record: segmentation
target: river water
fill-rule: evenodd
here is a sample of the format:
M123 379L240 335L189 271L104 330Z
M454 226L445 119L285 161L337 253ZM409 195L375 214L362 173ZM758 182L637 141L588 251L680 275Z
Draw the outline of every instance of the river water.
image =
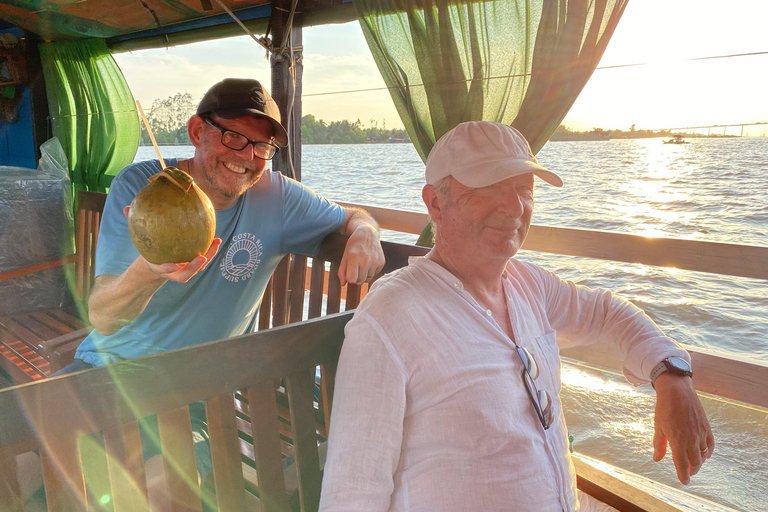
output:
M558 190L539 181L533 223L537 224L607 230L638 234L768 246L768 139L762 138L691 139L686 145L665 145L658 139L563 142L548 142L538 155L540 162L562 176L566 186ZM742 511L768 511L768 412L706 396L702 397L715 433L717 451L686 487L677 482L670 456L659 463L652 462L653 411L654 397L650 386L632 387L620 376L566 363L563 370L563 404L576 451L704 498ZM768 363L768 282L760 280L522 251L518 256L583 285L608 287L645 310L668 334L683 344L726 352ZM302 182L331 199L398 209L426 212L420 196L425 168L412 144L374 144L366 145L307 145L302 148ZM191 157L192 147L163 147L164 157ZM414 234L385 233L385 238L414 243ZM155 158L153 148L141 147L136 160Z

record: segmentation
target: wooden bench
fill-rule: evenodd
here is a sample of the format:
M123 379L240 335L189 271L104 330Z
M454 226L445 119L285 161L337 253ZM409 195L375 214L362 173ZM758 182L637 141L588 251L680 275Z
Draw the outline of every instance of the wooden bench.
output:
M0 315L0 367L17 383L25 383L41 379L60 369L71 361L75 349L90 330L87 321L86 299L93 283L95 251L101 215L107 194L93 192L79 191L77 199L75 254L53 261L0 274L0 282L75 263L74 278L70 287L71 303L52 310L36 311L9 316Z

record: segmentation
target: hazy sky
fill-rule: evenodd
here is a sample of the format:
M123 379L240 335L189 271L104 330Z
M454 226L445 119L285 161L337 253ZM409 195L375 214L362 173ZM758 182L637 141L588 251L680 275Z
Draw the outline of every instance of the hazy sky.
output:
M616 69L597 69L566 118L565 124L574 129L588 129L595 127L628 129L631 124L645 129L768 121L768 54L694 61L688 59L768 51L768 0L634 0L629 3L599 66L609 66L642 63L647 65ZM327 121L360 119L367 127L373 118L379 126L402 127L387 90L318 96L311 94L384 87L358 24L347 24L304 29L304 89L303 112ZM119 54L115 57L136 97L146 110L156 98L166 98L180 92L189 92L197 102L208 88L223 77L254 77L269 85L269 66L264 50L247 36L161 49ZM755 134L768 131L767 126L752 129Z

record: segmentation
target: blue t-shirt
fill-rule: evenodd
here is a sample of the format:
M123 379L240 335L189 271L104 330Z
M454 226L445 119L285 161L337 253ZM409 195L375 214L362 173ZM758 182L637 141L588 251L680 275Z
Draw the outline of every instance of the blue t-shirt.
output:
M219 251L203 272L198 273L187 283L166 282L153 296L143 312L132 322L113 335L103 336L94 329L78 348L74 356L96 366L243 334L248 331L259 308L264 290L276 266L287 253L314 255L326 234L341 230L345 217L344 208L319 196L307 187L276 172L268 171L228 209L216 211L216 236L223 240ZM149 161L128 165L112 182L106 202L99 233L95 265L95 274L120 275L140 255L131 240L123 210L148 182L148 178L160 171L159 161ZM171 158L169 165L178 166L178 162Z

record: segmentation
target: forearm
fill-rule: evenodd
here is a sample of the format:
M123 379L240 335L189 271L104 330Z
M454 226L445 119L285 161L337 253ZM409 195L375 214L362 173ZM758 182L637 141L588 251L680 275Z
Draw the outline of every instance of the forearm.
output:
M145 261L141 258L137 258L126 271L117 276L101 275L97 279L89 299L89 320L98 332L104 335L111 335L130 323L143 312L153 295L167 280L149 269Z
M377 237L380 233L380 229L378 224L370 214L364 210L357 208L345 208L346 215L344 224L341 230L341 234L352 235L358 228L369 229L376 233Z

